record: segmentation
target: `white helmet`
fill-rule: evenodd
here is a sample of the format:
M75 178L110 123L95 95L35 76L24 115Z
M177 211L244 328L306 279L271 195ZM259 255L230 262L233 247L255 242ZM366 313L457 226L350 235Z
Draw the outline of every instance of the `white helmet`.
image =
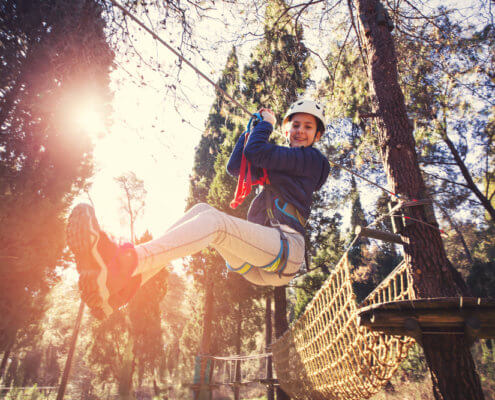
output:
M326 126L324 114L324 109L322 105L316 101L304 99L300 99L293 103L289 108L285 115L283 120L282 125L284 125L289 122L290 116L297 113L306 113L312 115L318 119L323 125L323 130Z

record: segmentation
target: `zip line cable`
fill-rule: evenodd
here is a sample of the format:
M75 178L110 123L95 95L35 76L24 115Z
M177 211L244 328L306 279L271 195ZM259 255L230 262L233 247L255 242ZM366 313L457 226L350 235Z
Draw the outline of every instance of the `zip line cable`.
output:
M206 75L196 67L177 51L154 32L124 7L115 0L110 0L111 3L121 10L124 14L128 16L142 28L151 35L154 39L158 41L166 47L184 62L189 66L199 75L212 85L222 94L240 108L248 115L251 116L252 114L249 110L237 101L221 88Z
M404 199L404 198L389 190L366 178L347 168L340 164L333 162L335 161L329 160L329 164L336 166L341 169L342 169L359 178L378 188L392 196L397 198L400 199Z

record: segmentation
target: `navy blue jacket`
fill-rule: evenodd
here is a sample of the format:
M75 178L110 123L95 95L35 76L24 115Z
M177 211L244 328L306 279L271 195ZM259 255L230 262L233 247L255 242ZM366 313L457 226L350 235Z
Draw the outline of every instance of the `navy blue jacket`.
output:
M329 164L327 158L318 150L312 147L303 147L293 148L275 145L267 141L274 127L269 122L261 121L253 128L244 150L245 157L251 164L251 170L253 177L253 181L263 175L262 169L266 168L272 188L283 198L272 206L275 216L281 224L286 224L304 235L304 227L294 218L282 211L285 201L294 205L305 219L309 217L312 200L312 194L323 186L329 174ZM266 190L263 190L251 203L247 218L250 221L264 225L268 224L266 216L266 204L265 200ZM245 137L243 133L238 140L231 155L227 167L228 173L236 178L239 174Z

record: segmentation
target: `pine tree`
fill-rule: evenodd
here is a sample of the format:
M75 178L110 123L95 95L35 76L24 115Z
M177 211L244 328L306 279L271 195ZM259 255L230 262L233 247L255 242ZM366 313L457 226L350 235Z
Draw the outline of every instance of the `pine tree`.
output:
M267 107L272 109L280 122L283 114L294 101L305 92L309 82L311 67L310 63L309 52L303 42L303 31L300 25L296 27L295 23L292 19L290 12L285 12L288 7L284 0L273 0L268 2L265 13L264 32L263 40L257 45L252 54L250 63L244 68L243 77L244 86L243 94L246 99L254 108Z
M210 204L226 211L234 191L226 192L216 184L212 184L219 174L226 178L230 185L235 185L235 181L227 175L224 162L229 151L225 147L232 149L236 138L241 134L242 129L239 123L241 110L238 110L218 92L207 119L205 131L196 150L195 162L191 182L190 196L188 202L189 206L201 202L210 202ZM212 250L208 249L195 256L190 264L196 279L200 285L204 294L201 337L195 337L199 346L198 353L205 354L215 354L227 352L233 348L234 338L234 330L229 322L234 320L231 307L224 307L230 302L229 295L231 287L225 273L225 263L221 256ZM221 76L217 84L230 95L237 99L240 95L240 84L238 60L235 48L232 48ZM219 159L223 161L219 167ZM215 335L215 340L210 339Z

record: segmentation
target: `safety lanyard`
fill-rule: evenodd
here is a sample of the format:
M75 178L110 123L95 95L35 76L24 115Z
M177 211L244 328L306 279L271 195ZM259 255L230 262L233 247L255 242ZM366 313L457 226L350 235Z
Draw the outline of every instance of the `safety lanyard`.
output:
M244 143L241 160L240 170L237 184L234 199L230 202L230 207L234 209L240 205L250 193L252 186L257 184L262 185L269 184L270 182L266 169L263 168L263 176L254 182L252 181L251 164L246 158L244 152L244 148L249 138L253 121L262 121L262 116L258 113L254 113L250 119L246 127Z

